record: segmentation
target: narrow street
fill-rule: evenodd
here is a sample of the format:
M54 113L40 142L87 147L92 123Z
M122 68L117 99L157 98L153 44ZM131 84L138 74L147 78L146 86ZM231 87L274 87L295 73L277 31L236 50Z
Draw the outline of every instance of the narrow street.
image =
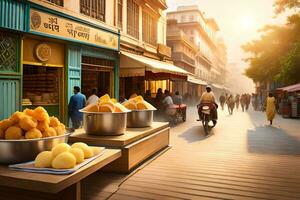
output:
M300 138L299 133L300 125L299 120L283 119L278 115L272 128L266 124L264 113L251 111L244 113L239 111L230 116L224 111L219 113L219 122L210 137L205 138L200 123L196 121L196 110L189 109L187 122L179 125L172 129L170 137L172 148L146 166L139 170L120 185L119 189L108 199L208 199L212 198L223 199L300 199L300 156ZM113 186L107 186L103 190L112 191ZM97 195L92 193L91 197L96 199ZM110 193L102 191L102 195ZM85 194L86 198L90 195Z

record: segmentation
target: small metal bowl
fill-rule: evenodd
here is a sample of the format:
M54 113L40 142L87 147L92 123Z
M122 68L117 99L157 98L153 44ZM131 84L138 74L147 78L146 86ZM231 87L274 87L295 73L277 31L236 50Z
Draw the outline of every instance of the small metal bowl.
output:
M64 135L51 137L36 139L32 139L10 140L0 140L0 163L3 164L12 164L25 162L34 160L37 155L41 152L44 151L51 150L53 146L60 143L67 142L68 138L71 133L67 133Z
M138 128L149 127L152 125L153 119L153 112L156 110L132 110L132 112L128 113L127 120L127 127L130 128Z
M98 112L90 112L82 110L79 111L83 113L83 127L84 129L87 134L96 135L122 135L125 133L127 121L127 112L118 113Z

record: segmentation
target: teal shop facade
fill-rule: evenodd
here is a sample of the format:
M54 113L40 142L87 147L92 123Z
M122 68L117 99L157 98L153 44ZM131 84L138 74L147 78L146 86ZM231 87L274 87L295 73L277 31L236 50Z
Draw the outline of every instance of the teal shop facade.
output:
M56 83L61 90L59 93L59 100L57 105L48 109L50 113L59 117L65 121L67 120L67 107L68 101L73 93L73 86L79 86L85 88L86 93L89 94L89 89L96 86L104 92L108 93L115 98L119 98L119 65L120 33L75 17L25 1L9 0L0 0L0 105L0 120L10 116L13 112L26 108L22 104L25 88L31 86L26 81L31 72L39 71L43 67L53 71L58 66L62 81ZM64 63L56 63L58 59L63 59ZM37 41L38 45L34 46L32 41ZM63 53L58 53L55 49L62 50ZM32 54L27 52L32 50ZM106 91L102 89L110 88Z

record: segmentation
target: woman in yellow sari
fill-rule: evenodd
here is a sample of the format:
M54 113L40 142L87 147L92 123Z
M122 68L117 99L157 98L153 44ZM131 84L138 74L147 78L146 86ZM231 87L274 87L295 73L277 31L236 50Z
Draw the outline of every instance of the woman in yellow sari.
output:
M274 95L271 93L269 93L269 95L266 100L266 112L267 120L270 121L270 125L272 125L274 117L275 117L276 111L276 101Z

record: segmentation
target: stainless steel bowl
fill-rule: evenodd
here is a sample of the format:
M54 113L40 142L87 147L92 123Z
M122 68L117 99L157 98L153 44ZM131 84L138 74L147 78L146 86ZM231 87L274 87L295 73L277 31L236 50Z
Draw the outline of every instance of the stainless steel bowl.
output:
M90 112L82 110L81 111L83 114L83 127L85 131L87 134L96 135L121 135L125 133L127 121L127 112L117 113L111 113L91 112Z
M132 112L128 113L127 120L127 127L132 128L139 128L148 127L152 125L153 119L153 114L154 110L133 110Z
M67 134L59 136L50 137L37 139L33 139L11 140L0 140L0 163L3 164L12 164L25 162L34 160L37 155L41 152L44 151L51 150L53 146L60 143L67 142L68 138L71 133L67 133Z

